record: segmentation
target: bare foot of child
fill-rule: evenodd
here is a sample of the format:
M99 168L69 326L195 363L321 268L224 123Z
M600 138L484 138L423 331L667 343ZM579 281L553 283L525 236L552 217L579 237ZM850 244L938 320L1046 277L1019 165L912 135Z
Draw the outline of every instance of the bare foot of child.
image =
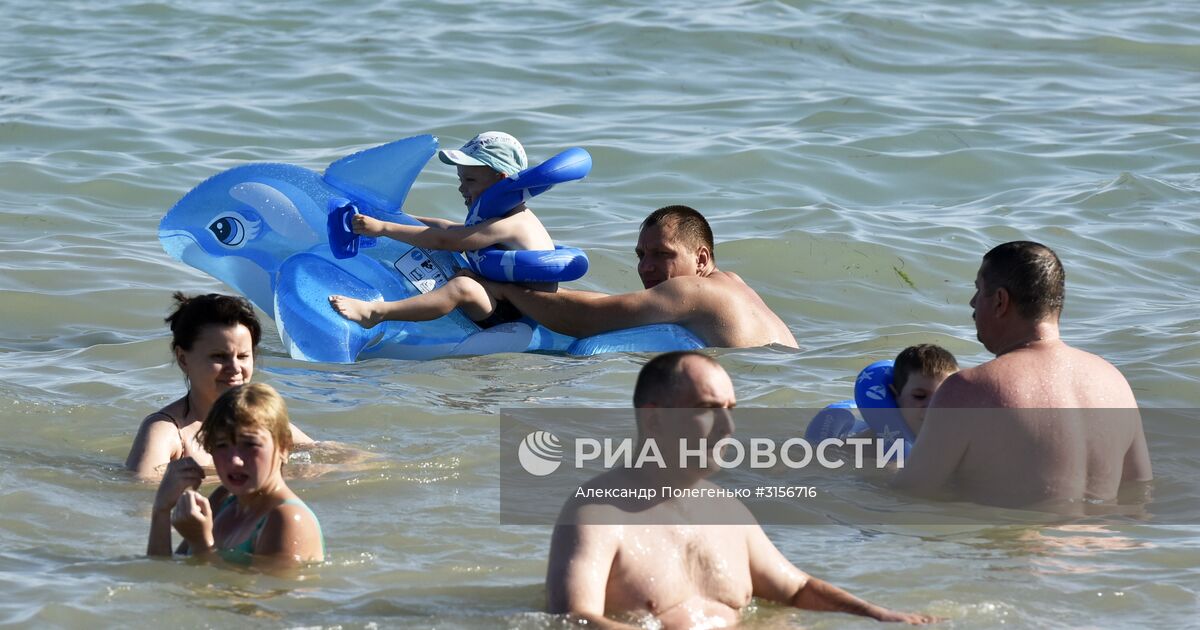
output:
M334 310L347 319L357 323L366 328L372 328L382 321L381 315L377 313L374 307L374 303L338 295L331 295L328 299Z

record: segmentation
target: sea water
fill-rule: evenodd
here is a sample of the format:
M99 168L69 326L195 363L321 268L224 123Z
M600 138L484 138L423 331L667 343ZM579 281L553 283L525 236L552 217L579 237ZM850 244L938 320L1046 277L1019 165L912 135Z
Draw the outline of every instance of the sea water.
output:
M1117 364L1146 408L1200 407L1200 320L1195 293L1200 265L1200 6L1187 2L948 2L848 1L413 3L66 1L2 0L0 12L0 625L98 626L556 627L561 621L541 613L549 527L503 525L498 514L498 413L509 406L626 407L643 355L562 356L506 355L413 362L378 360L343 367L293 361L268 325L255 379L278 387L305 431L373 454L365 465L297 464L293 487L319 513L327 538L328 562L287 579L143 558L153 486L132 482L121 466L139 420L185 391L163 322L173 292L228 291L223 284L167 257L155 237L160 216L191 187L212 174L249 161L290 162L318 170L345 154L405 136L431 132L452 148L482 130L505 130L522 139L535 162L570 146L584 146L596 161L591 177L540 197L535 209L557 241L586 249L593 269L576 287L613 292L639 289L632 251L640 218L663 204L691 204L713 220L719 267L740 273L791 328L802 348L718 350L744 407L817 407L849 396L856 371L915 342L940 342L970 366L990 358L975 339L968 304L980 255L998 242L1031 238L1055 248L1068 270L1064 338ZM948 616L952 627L1172 627L1193 624L1200 609L1200 542L1194 526L1156 522L1086 522L1063 528L1008 524L963 528L863 526L832 513L829 526L770 526L771 539L801 568L882 605ZM1196 503L1195 426L1148 426L1160 499ZM419 178L406 207L417 214L455 218L463 213L453 171L434 161ZM851 618L761 605L748 613L748 625L842 627ZM885 491L847 475L838 487L895 506Z

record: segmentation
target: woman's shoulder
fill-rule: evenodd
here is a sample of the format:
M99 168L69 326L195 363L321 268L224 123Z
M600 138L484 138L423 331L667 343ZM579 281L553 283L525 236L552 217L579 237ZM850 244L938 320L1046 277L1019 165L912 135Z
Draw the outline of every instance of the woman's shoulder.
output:
M146 416L142 421L134 437L126 463L126 467L137 472L139 476L149 478L155 476L154 470L182 454L184 447L176 420L182 411L178 401Z
M155 443L166 441L170 443L173 451L181 451L183 447L177 420L181 410L173 409L174 403L146 416L141 422L134 439L135 445L140 442L148 442Z
M141 428L148 428L156 423L166 423L173 426L178 430L178 419L184 415L184 405L185 397L172 402L158 410L149 414L141 421Z

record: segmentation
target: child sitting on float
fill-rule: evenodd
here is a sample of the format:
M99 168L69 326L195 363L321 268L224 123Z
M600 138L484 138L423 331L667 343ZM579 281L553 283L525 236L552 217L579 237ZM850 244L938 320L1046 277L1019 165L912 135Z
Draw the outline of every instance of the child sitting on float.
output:
M409 225L381 220L360 214L353 217L351 227L354 233L365 236L394 238L419 248L470 252L492 247L504 250L532 251L555 250L554 243L541 222L522 201L501 216L475 222L457 223L447 220L412 216L424 226ZM521 314L507 302L498 302L475 279L457 275L442 286L427 293L396 301L365 301L339 295L331 295L328 300L339 314L369 329L385 321L425 321L441 318L458 307L483 329L520 319ZM493 131L479 134L458 150L441 150L438 154L442 162L456 166L460 184L458 189L468 210L474 210L482 194L495 184L526 169L527 159L524 149L517 139L506 133ZM557 283L527 283L530 288L546 291L556 291Z

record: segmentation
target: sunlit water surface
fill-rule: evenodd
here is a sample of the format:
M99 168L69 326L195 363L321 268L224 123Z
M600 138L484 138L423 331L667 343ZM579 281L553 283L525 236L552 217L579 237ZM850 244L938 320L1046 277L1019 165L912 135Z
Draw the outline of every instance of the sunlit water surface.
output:
M1063 336L1119 366L1145 407L1200 407L1200 315L1196 307L1200 138L1200 7L1191 3L1062 2L743 1L707 7L685 2L382 3L44 2L0 1L0 573L0 623L63 626L200 625L556 627L562 622L540 612L549 528L500 524L496 492L498 411L513 406L624 406L644 355L569 357L521 355L331 366L291 361L269 325L256 379L281 389L296 421L311 434L374 453L370 463L297 479L292 485L321 516L329 560L294 580L142 558L153 488L132 482L120 467L139 419L184 391L162 323L172 290L223 291L224 285L165 256L155 237L159 217L190 187L218 171L249 161L286 161L318 170L342 155L403 136L429 132L455 146L481 130L504 129L522 138L535 161L569 146L585 146L596 159L592 176L540 198L536 209L557 241L586 248L593 263L581 287L616 292L639 288L631 254L638 222L650 209L677 202L697 207L714 221L719 264L744 276L793 330L802 350L750 349L715 353L733 376L741 406L810 407L847 397L858 368L914 342L941 342L969 365L989 358L974 338L967 301L980 255L998 242L1032 238L1057 249L1069 273ZM801 568L890 607L934 612L961 628L1186 626L1200 613L1200 541L1194 529L1150 520L1102 521L1061 528L1019 526L916 528L839 525L768 528L773 539ZM1195 427L1149 427L1160 497L1195 502ZM420 177L407 207L450 218L462 212L452 171L434 162ZM750 626L843 627L851 619L763 606L748 611ZM881 504L896 505L883 491L847 474L827 490L879 494ZM319 473L320 455L296 471Z

